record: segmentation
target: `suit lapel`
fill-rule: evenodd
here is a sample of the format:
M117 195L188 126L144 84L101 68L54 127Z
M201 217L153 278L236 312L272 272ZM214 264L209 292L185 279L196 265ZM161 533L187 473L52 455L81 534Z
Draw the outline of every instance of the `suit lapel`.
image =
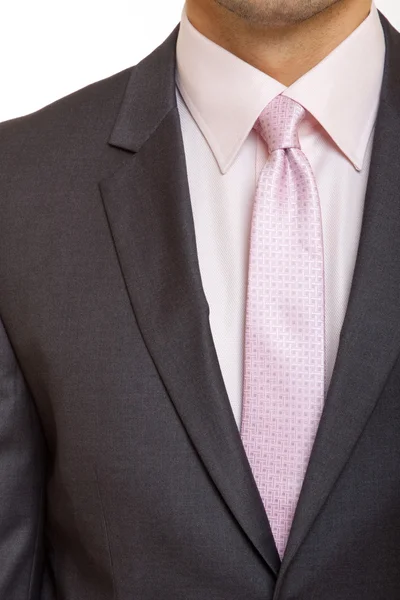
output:
M380 14L386 38L386 58L380 105L377 120L360 242L348 307L342 330L336 364L299 501L278 581L275 597L279 594L280 587L290 564L341 473L366 425L399 352L400 345L400 170L398 162L400 157L400 36Z
M239 525L274 573L278 571L280 563L267 518L243 448L224 384L209 324L209 307L203 291L198 261L182 136L175 94L175 49L178 26L163 44L133 70L110 141L111 145L127 150L123 166L99 185L120 264L135 316L145 343L185 429L212 481Z

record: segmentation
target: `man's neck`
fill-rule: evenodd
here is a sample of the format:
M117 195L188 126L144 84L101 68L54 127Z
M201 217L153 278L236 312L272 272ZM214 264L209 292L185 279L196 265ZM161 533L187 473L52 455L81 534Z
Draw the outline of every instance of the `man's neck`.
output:
M317 64L356 29L369 14L372 0L346 0L340 1L309 19L298 24L286 27L270 28L245 21L213 0L186 0L186 11L189 20L196 29L211 40L258 69L266 73L286 86L290 85Z

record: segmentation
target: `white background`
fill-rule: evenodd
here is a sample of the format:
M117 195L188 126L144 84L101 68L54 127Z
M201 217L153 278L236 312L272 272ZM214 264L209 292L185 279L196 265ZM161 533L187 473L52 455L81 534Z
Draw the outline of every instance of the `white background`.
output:
M0 121L29 113L57 99L90 83L108 76L136 63L162 42L179 22L184 0L0 0ZM396 28L400 30L400 0L375 0L377 6L389 19Z

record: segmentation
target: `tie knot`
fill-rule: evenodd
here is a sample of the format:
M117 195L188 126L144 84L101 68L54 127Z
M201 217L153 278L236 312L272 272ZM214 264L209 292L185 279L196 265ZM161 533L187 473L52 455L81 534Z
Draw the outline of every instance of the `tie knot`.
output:
M259 133L266 143L270 152L280 149L291 148L300 148L300 144L298 134L298 127L305 115L305 109L297 102L286 96L279 95L271 101L262 112L256 122L254 128Z

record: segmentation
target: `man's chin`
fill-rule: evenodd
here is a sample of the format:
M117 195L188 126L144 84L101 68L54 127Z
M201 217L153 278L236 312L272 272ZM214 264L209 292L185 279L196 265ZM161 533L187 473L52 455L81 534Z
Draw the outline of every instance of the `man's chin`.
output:
M342 2L344 0L313 0L307 4L302 0L291 0L283 2L280 0L215 0L216 3L238 17L250 23L264 27L277 28L289 27L298 24L315 16L338 2Z

